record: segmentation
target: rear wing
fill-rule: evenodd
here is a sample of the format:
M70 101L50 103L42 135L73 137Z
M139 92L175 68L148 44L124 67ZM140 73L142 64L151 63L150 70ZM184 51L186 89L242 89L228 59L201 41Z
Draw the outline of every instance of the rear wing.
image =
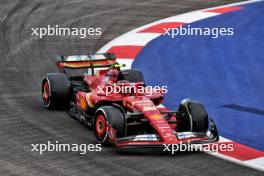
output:
M109 67L116 63L116 57L114 53L101 53L99 54L89 55L85 55L67 56L60 56L58 59L57 63L56 63L59 69L69 68L70 69L90 68L92 68Z

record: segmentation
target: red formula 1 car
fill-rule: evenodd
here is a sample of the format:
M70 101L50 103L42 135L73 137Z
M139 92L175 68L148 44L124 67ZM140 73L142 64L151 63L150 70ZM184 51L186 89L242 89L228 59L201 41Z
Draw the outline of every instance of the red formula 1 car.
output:
M115 54L105 53L86 56L70 56L66 57L62 56L56 64L60 72L56 73L48 73L44 78L42 82L42 98L45 106L49 109L57 109L66 108L71 116L81 121L94 131L96 139L99 143L106 144L112 144L120 148L126 148L139 146L150 147L162 146L164 144L195 143L195 144L215 142L219 139L215 123L209 117L203 106L198 102L187 99L183 100L176 111L170 111L160 105L163 99L162 92L157 91L150 94L143 91L146 87L144 83L144 79L141 72L133 69L121 70L120 67L124 66L116 62ZM114 91L114 87L118 87L118 91ZM127 90L127 87L129 91L119 91L121 90Z

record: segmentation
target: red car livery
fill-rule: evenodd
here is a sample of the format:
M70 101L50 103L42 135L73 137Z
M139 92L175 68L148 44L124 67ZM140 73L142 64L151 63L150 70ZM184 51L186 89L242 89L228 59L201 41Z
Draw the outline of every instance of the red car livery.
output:
M59 71L58 73L49 73L43 78L42 85L42 97L44 105L49 109L65 109L73 117L77 119L94 131L96 140L100 143L105 144L112 144L119 148L140 147L157 147L166 144L193 143L199 144L215 142L219 139L215 123L209 117L204 107L198 102L187 99L183 100L175 111L170 111L161 105L163 98L163 91L159 91L146 92L147 87L144 82L144 77L140 71L132 69L120 70L124 65L116 63L116 56L112 53L104 53L100 54L79 56L61 56L56 64Z

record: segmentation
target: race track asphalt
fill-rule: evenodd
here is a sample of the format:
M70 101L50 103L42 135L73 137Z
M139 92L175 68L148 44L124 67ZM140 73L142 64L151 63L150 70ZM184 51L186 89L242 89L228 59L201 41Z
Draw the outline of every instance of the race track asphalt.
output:
M85 155L81 155L77 152L47 152L42 155L36 152L31 152L31 144L44 143L48 141L58 141L62 143L83 143L87 144L95 142L93 133L68 116L66 112L60 111L48 111L42 105L40 91L41 78L48 72L56 71L55 63L57 55L63 54L67 55L91 53L95 52L110 40L136 27L170 16L198 9L235 2L231 0L188 0L184 1L178 0L146 0L142 2L133 0L77 0L73 1L61 0L0 0L0 7L0 125L0 175L17 175L21 176L34 175L42 176L53 175L170 175L213 175L226 176L230 175L247 176L264 175L261 172L202 153L178 153L172 156L168 153L153 151L139 151L117 152L114 148L106 147L100 152L90 152ZM76 37L48 37L41 39L31 36L31 27L43 27L49 25L58 25L62 27L102 27L103 35L96 37L90 37L83 39Z

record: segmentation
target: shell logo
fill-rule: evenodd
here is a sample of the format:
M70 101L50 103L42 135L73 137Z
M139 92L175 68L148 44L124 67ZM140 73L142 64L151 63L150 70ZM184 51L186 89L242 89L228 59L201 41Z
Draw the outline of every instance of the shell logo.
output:
M159 114L153 114L149 117L152 118L150 119L157 120L161 119L161 115Z

